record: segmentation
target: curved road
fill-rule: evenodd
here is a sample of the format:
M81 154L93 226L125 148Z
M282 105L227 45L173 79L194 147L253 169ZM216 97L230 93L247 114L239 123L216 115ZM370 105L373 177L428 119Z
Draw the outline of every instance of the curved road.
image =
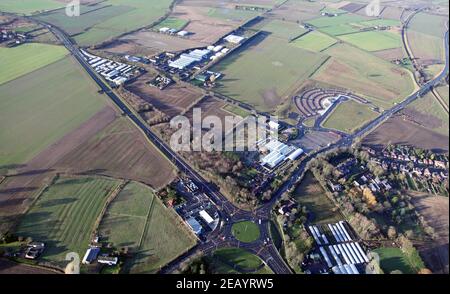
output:
M351 146L354 140L369 133L390 117L403 109L411 103L428 92L446 76L449 68L448 43L448 31L445 36L446 42L446 64L445 69L438 77L424 85L420 90L410 96L402 102L384 113L361 129L356 134L348 136L335 143L304 159L288 181L282 186L270 201L264 204L253 212L243 211L232 204L223 194L216 190L199 174L157 136L149 128L133 111L130 107L123 102L93 70L86 61L77 45L67 36L65 32L56 27L40 22L48 27L72 54L90 76L126 116L146 135L148 139L180 169L197 182L203 190L210 198L220 211L223 220L228 220L225 225L209 235L206 241L201 243L162 269L160 273L169 273L178 267L180 263L199 251L209 253L218 248L229 246L234 246L244 248L259 256L276 274L291 274L291 270L279 253L270 239L269 224L272 208L284 193L294 185L305 173L307 164L320 154L336 148ZM240 243L231 236L231 229L232 224L244 220L249 220L259 224L260 220L261 237L258 241L248 244Z

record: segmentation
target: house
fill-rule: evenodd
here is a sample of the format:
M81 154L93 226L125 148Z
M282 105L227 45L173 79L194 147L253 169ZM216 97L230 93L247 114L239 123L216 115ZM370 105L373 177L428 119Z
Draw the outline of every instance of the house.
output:
M43 243L37 242L33 242L29 244L25 254L25 258L28 259L34 260L38 258L43 252L45 249L45 244Z
M341 192L343 189L342 185L338 184L335 184L330 181L329 180L328 185L329 185L331 190L334 192Z
M289 200L288 202L281 206L279 210L277 211L282 215L289 216L294 208L296 207L296 203L292 200Z
M445 162L436 160L434 163L435 167L438 168L446 169L446 164Z
M422 176L423 174L422 169L417 167L416 167L412 170L414 171L412 172L418 176Z
M427 177L431 177L432 175L431 171L427 168L426 168L423 173L424 176Z

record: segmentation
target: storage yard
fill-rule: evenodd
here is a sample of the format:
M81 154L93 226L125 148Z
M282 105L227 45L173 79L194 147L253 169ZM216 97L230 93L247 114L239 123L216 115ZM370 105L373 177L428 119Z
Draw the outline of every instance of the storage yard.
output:
M109 82L111 86L117 87L126 83L132 79L139 77L145 70L138 68L135 66L122 63L110 60L96 56L91 54L86 51L82 50L85 59L89 64L96 72L102 76Z

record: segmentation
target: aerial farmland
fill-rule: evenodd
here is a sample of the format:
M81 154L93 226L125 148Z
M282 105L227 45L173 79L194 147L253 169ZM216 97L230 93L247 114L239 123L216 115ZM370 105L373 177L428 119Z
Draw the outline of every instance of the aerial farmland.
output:
M448 5L445 1L289 0L107 0L0 0L0 273L64 273L97 274L307 274L375 274L448 273L448 182L449 154ZM163 279L154 284L150 275L147 282L157 291L174 286ZM191 284L184 278L181 288L193 285L208 290L204 283Z

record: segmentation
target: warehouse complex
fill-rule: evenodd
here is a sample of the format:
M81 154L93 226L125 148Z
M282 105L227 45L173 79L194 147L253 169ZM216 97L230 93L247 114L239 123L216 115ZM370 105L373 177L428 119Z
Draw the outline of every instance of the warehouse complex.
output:
M269 140L263 140L258 142L257 145L260 151L263 155L261 160L261 164L263 167L267 167L271 169L275 169L277 167L282 163L289 160L293 161L299 158L304 152L302 149L287 145L279 141L272 138L267 139Z

